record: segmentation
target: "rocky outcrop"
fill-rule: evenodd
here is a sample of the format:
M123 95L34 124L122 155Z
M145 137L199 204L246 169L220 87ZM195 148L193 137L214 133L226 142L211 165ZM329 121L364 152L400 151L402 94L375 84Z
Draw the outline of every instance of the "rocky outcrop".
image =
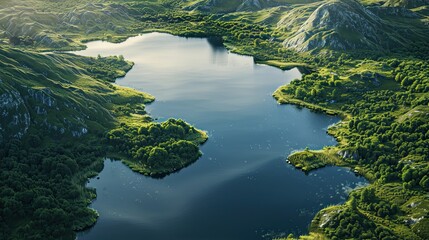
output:
M262 7L261 2L258 0L243 0L242 5L241 3L237 9L237 11L241 11L257 9L261 9Z
M69 135L75 137L80 137L88 133L88 128L84 118L89 117L84 113L75 111L74 115L58 119L68 106L74 110L76 110L72 103L63 102L63 100L55 95L49 88L34 88L27 86L21 86L13 87L2 81L0 83L0 143L13 138L19 139L25 136L28 131L32 126L52 133L56 135Z
M0 125L0 144L4 139L15 138L20 138L26 134L30 126L31 120L30 114L24 102L24 100L19 92L15 90L10 90L5 88L1 94L0 92L0 112L1 116Z
M337 154L341 157L345 159L348 159L359 160L360 158L359 154L355 151L351 150L339 150Z
M277 24L277 29L284 31L294 31L298 30L297 28L302 25L317 8L320 4L321 3L317 3L313 4L308 4L298 7L289 8L285 9L280 20Z
M399 44L396 40L391 38L386 32L390 28L379 17L354 0L331 0L319 6L309 17L295 34L285 40L283 44L285 47L294 49L301 52L325 48L337 50L370 49L390 48Z
M39 89L28 88L27 93L28 91L28 96L37 102L47 106L48 107L52 107L56 105L56 101L55 100L52 96L52 93L50 89L49 88Z

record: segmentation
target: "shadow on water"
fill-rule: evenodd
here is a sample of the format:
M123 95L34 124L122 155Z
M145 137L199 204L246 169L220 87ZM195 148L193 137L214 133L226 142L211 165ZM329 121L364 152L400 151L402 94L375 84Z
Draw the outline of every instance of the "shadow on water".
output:
M206 39L211 48L215 51L224 51L226 50L223 44L223 40L222 37L212 36L207 38Z
M117 84L138 89L150 93L156 97L156 101L145 108L153 118L162 121L172 117L182 119L209 133L210 140L201 147L204 156L176 174L152 178L133 172L119 161L105 161L105 166L98 178L91 179L87 186L97 188L97 199L90 205L101 214L96 225L87 231L78 234L78 238L87 240L110 239L140 239L145 238L153 240L180 239L260 239L277 237L289 233L302 234L307 232L308 226L315 214L324 207L345 201L350 190L367 182L345 168L329 167L305 174L286 163L285 159L293 150L306 148L319 149L327 145L336 145L335 140L326 134L326 127L337 122L340 118L316 113L289 105L277 105L271 94L279 86L302 76L297 69L286 71L263 65L255 65L253 58L230 53L222 46L221 39L182 38L160 33L153 33L131 38L120 44L101 42L89 42L87 49L77 54L92 56L122 55L135 63L134 68L122 79L118 80Z

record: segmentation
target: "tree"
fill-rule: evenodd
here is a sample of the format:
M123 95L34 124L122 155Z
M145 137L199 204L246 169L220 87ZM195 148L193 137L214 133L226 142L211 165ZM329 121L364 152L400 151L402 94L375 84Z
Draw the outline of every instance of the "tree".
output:
M350 205L351 209L356 210L357 208L357 201L355 197L353 196L351 196L350 201Z
M301 87L297 87L295 91L295 97L299 99L303 99L306 95L306 94L305 90Z
M402 81L401 80L401 85L405 87L411 85L412 82L409 77L404 77Z
M148 163L150 166L151 167L158 167L162 165L162 163L168 160L168 153L164 148L156 146L157 147L152 148L150 152L149 151Z
M421 180L419 183L419 184L424 190L429 191L429 178L426 174Z
M339 95L337 88L336 90L335 88L332 92L332 96L333 98L337 98Z
M406 169L402 174L402 180L405 182L409 182L412 178L412 170L410 169Z
M361 202L368 202L366 203L372 202L375 198L375 194L374 189L372 189L366 188L362 190L361 195Z

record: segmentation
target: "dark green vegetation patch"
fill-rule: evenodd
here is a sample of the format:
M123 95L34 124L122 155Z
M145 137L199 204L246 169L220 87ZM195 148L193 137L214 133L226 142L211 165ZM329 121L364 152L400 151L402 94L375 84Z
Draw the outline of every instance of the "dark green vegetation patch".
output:
M131 0L92 2L86 0L72 1L32 1L3 1L0 5L0 68L0 109L7 112L0 120L0 141L3 145L0 151L1 181L0 219L2 239L74 239L73 229L80 229L94 222L96 214L85 207L94 194L83 187L84 180L95 171L99 171L102 153L112 149L100 144L100 138L112 143L131 168L146 174L172 171L193 161L199 156L196 146L206 138L204 134L173 120L156 125L144 112L144 104L153 100L152 96L110 84L129 69L130 64L119 57L95 59L62 54L41 55L30 52L36 50L69 49L83 48L81 40L102 39L116 42L134 34L156 30L184 36L214 36L232 51L255 56L255 61L284 68L301 67L304 77L278 89L273 95L281 103L291 103L343 117L343 121L328 130L340 144L320 152L310 151L291 156L291 162L309 170L328 164L338 164L352 167L371 181L370 187L354 191L346 204L323 209L312 222L310 235L301 239L429 239L428 190L429 158L429 55L429 4L427 0L295 1L253 1L169 0L137 1ZM53 140L69 143L54 146ZM55 216L59 221L48 220L47 215ZM22 50L10 49L7 44Z
M130 89L111 84L117 77L123 76L133 66L121 57L89 58L68 54L41 54L4 47L0 47L0 111L2 115L0 124L0 239L75 239L75 231L82 230L94 224L98 215L95 211L87 207L96 194L94 190L83 187L88 178L96 175L103 169L103 159L112 147L108 144L117 144L111 137L121 129L123 141L140 141L131 143L128 147L156 145L148 154L147 159L150 163L150 172L166 174L180 169L196 160L201 155L198 146L207 139L206 134L179 120L170 120L162 124L154 124L146 114L144 104L154 100L153 96ZM139 138L148 133L147 142Z
M114 147L115 150L119 151L119 155L124 155L126 160L124 162L132 169L143 174L158 177L177 171L197 160L202 155L197 146L207 140L206 134L189 125L182 120L169 119L168 121L161 123L149 123L148 125L137 128L128 126L123 123L120 128L109 131L107 135L109 144Z

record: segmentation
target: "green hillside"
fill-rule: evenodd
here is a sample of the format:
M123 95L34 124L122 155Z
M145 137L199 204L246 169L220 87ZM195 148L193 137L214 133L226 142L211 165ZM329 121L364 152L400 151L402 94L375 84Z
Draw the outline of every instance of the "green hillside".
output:
M83 187L88 177L96 175L102 168L104 157L112 156L121 158L132 164L133 169L148 175L168 174L186 166L195 161L201 155L198 145L207 139L207 135L182 121L178 120L169 120L161 124L152 123L150 117L145 114L144 104L155 100L151 95L111 84L115 79L124 75L132 67L132 63L124 61L122 57L94 58L81 57L69 54L40 54L2 46L0 50L0 111L2 115L0 122L0 207L1 239L75 239L75 231L91 226L96 221L97 213L87 207L91 199L95 197L95 191ZM158 136L145 144L141 150L137 148L138 156L131 150L123 151L114 149L119 145L111 136L120 132L130 138L136 138L143 134L148 138L155 127L162 137ZM167 156L159 155L159 151L164 151ZM134 147L130 142L127 146Z
M429 5L429 1L427 0L387 0L384 5L386 6L393 7L398 7L413 8Z
M144 104L155 100L151 95L112 84L116 78L125 74L133 65L121 57L89 58L62 53L39 54L40 51L83 48L82 40L103 39L115 42L142 32L159 31L183 36L216 37L231 51L254 56L256 62L287 69L299 67L304 77L280 88L273 94L279 103L299 105L318 111L341 116L343 121L328 130L340 143L319 151L310 150L292 155L290 159L294 165L307 171L327 165L348 166L371 181L371 186L352 192L346 204L326 208L317 214L311 224L309 235L289 238L314 239L428 239L429 143L428 107L429 101L429 26L429 4L425 1L354 0L298 1L254 1L170 0L64 1L0 1L0 136L0 239L74 239L75 231L93 225L98 215L87 207L95 192L83 186L88 177L97 174L102 168L102 157L111 156L121 158L132 169L146 175L162 176L191 164L201 155L197 147L207 139L207 135L180 120L169 120L163 123L153 123L145 111ZM144 138L145 145L136 144Z
M320 1L318 0L257 0L235 0L231 1L225 0L201 0L197 1L191 1L185 5L185 9L192 10L197 10L206 12L219 13L239 12L246 11L255 11L263 9L272 7L289 5L296 4L305 4Z

